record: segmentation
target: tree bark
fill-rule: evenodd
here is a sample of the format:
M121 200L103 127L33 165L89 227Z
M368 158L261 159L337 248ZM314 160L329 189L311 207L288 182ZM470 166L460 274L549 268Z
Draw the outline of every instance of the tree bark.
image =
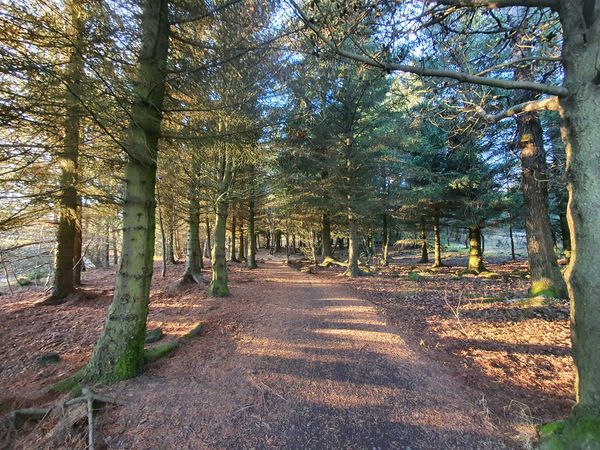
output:
M207 212L207 215L205 219L206 239L205 241L204 256L208 258L211 258L212 251L211 236L212 232L211 229L210 220Z
M81 197L78 195L77 219L76 226L74 247L73 264L73 282L74 286L81 286L81 277L84 266L82 253L83 249L82 222L82 212ZM108 246L109 235L107 230L106 245ZM104 266L108 268L108 265Z
M560 221L560 225L562 242L562 248L563 254L567 261L567 264L570 260L571 254L571 238L567 218L566 214L559 214Z
M560 14L564 40L562 55L565 74L565 86L570 94L560 100L568 134L566 151L569 200L567 218L570 230L572 251L571 260L566 272L567 287L571 301L571 322L573 355L577 373L576 384L577 404L574 409L574 421L589 419L600 420L600 332L598 326L600 322L600 279L597 272L600 265L600 215L597 210L600 193L600 87L598 81L597 56L600 52L600 14L597 7L591 11L585 11L590 2L583 0L577 0L572 2L561 2Z
M530 295L535 296L540 295L563 298L567 295L565 283L557 263L548 207L548 177L542 129L537 112L521 114L517 119L518 144L521 154L522 180L522 189L525 207L525 223L527 242L529 266L531 275ZM519 98L532 99L532 95L528 94Z
M421 256L420 263L427 263L429 259L428 258L428 252L427 237L425 225L425 220L426 219L422 218L420 224L420 240Z
M350 208L348 213L349 229L349 234L348 257L348 268L345 274L353 278L358 276L360 272L358 261L359 251L358 249L359 241L357 226L353 213Z
M243 215L241 218L240 216L239 235L239 247L238 258L240 261L244 261L246 259L245 252L244 229L243 226L244 224Z
M512 260L515 260L516 259L515 248L514 240L512 223L510 223L509 226L509 233L511 250L511 254Z
M333 255L331 250L332 246L331 233L331 223L329 214L326 211L322 216L322 258L324 259Z
M125 194L123 216L123 238L120 267L117 273L115 293L103 331L93 351L91 359L84 371L83 378L96 383L111 383L136 376L142 371L144 360L143 356L150 287L153 269L155 225L155 194L156 160L162 115L169 37L168 2L164 0L144 0L141 21L141 47L138 59L137 80L127 139L125 144L129 158L125 170Z
M236 255L236 231L237 223L235 214L232 215L231 230L230 235L231 239L230 254L230 260L236 262L238 261Z
M482 272L486 270L483 261L482 253L481 248L481 230L479 226L475 226L470 228L469 229L469 253L468 270L473 272L478 273Z
M434 217L434 224L433 228L434 232L434 263L432 267L437 268L445 266L442 261L442 248L440 230L439 215L436 214Z
M202 257L202 251L200 245L200 235L199 231L200 223L200 210L198 201L192 189L189 196L188 217L187 252L185 263L185 270L183 276L183 281L194 282L198 284L202 283L201 272L201 266L200 261Z
M174 225L173 218L172 214L167 214L168 218L167 222L168 226L167 238L167 259L168 263L172 264L176 264L175 253Z
M84 73L84 67L82 55L85 43L85 13L81 3L74 0L68 0L65 5L74 38L74 43L70 51L69 61L67 66L66 81L67 90L65 99L66 115L64 130L65 134L61 153L57 156L61 171L59 209L59 223L57 231L57 243L55 259L55 272L51 299L61 299L75 291L74 283L73 268L75 253L75 245L77 234L78 202L77 186L79 169L78 164L80 141L81 105L80 107L81 83Z
M232 180L233 174L233 156L230 150L226 148L222 150L221 161L222 170L219 175L217 195L214 240L212 255L212 279L208 291L210 296L217 297L225 297L229 295L227 266L226 255L226 229L229 204L229 200L228 195Z
M382 229L382 264L387 267L389 263L389 256L388 258L389 248L389 225L388 214L384 212L383 216Z
M252 185L250 192L250 196L248 214L248 229L247 233L248 237L248 248L246 264L248 269L257 269L256 256L256 244L255 221L255 211L254 190L253 186L255 169L252 165L249 170L250 176L250 182Z
M104 244L103 265L104 268L109 268L110 266L110 228L108 223L106 223L105 228ZM82 260L81 254L81 250L80 253L80 258L78 259Z

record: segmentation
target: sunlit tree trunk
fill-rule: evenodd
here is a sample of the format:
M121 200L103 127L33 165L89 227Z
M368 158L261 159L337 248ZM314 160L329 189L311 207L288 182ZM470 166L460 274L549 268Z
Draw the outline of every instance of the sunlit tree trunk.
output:
M248 213L248 225L247 229L248 243L248 249L246 263L247 268L252 269L257 268L256 257L256 244L255 221L255 212L254 189L251 187L250 195ZM251 166L249 171L250 175L250 183L254 184L254 179L255 167Z
M167 258L167 262L171 264L176 264L175 251L175 239L174 234L175 236L174 225L174 219L172 214L167 214L167 252L166 254Z
M481 242L481 230L479 226L475 226L470 228L469 229L469 251L468 270L478 273L485 271L485 267L483 261Z
M69 20L73 41L66 72L66 85L67 89L65 101L66 117L64 128L65 135L61 152L58 157L59 166L61 171L59 209L59 221L57 233L57 243L55 259L55 272L51 299L58 300L62 299L74 291L74 285L73 266L75 254L75 244L77 236L78 210L78 196L77 192L81 110L80 102L81 90L81 83L84 73L84 65L82 55L85 43L85 14L83 4L74 0L70 0L64 3Z
M153 270L155 223L155 185L157 152L161 123L169 39L168 2L164 0L144 0L141 21L141 43L130 124L125 144L129 159L125 168L125 191L123 217L123 237L120 266L117 273L115 293L103 331L93 351L91 359L84 371L84 378L93 382L108 383L134 377L142 371L144 360L143 355L149 294Z
M569 200L567 218L570 230L572 251L570 263L566 272L567 287L571 301L571 322L573 355L576 368L576 384L577 404L574 409L573 419L581 426L587 420L595 420L596 427L600 427L600 281L598 274L600 264L600 216L599 212L600 184L600 92L598 65L598 56L600 52L600 12L597 4L583 0L575 0L571 2L562 2L560 12L564 41L562 55L565 74L565 86L571 95L560 99L568 135L566 151ZM597 431L596 439L600 438Z
M444 266L442 259L442 248L441 239L439 215L437 213L434 217L434 224L433 228L434 234L434 263L432 267L436 268Z
M229 204L228 193L231 185L233 173L233 156L230 149L226 148L222 150L221 161L221 166L218 183L215 223L214 230L214 239L211 262L212 262L212 279L208 291L210 296L217 297L224 297L229 295L227 266L225 245L226 241L226 228Z
M194 282L199 284L202 282L201 273L201 263L202 253L200 245L200 235L199 231L200 223L200 210L198 201L192 188L189 195L188 216L187 253L185 263L185 269L182 280Z
M350 207L348 211L349 233L348 258L348 268L346 274L351 277L357 277L360 273L359 264L358 256L359 258L359 240L357 226L353 211Z
M73 260L73 282L75 287L81 285L81 277L84 266L83 259L83 254L82 215L82 208L80 195L78 197L77 218L76 225ZM107 229L106 242L106 246L108 247L109 238ZM107 263L105 267L109 267Z
M230 255L230 260L236 262L234 261L238 261L236 257L236 232L237 222L235 214L232 215L231 227L230 238L231 238Z
M543 133L537 112L523 114L517 118L517 124L518 142L521 153L522 179L522 188L525 207L525 223L529 264L531 276L530 294L533 296L542 295L553 297L566 297L566 285L557 263L548 207L548 194L547 190L548 178L543 139Z
M382 229L382 264L386 267L389 263L388 259L389 259L388 253L389 251L389 225L388 214L384 212L383 216Z

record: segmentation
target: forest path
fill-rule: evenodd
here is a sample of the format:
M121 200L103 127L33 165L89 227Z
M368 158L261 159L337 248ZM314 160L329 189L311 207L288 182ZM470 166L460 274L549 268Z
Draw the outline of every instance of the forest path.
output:
M220 299L200 314L208 320L207 333L177 350L173 355L152 365L143 377L110 388L107 392L130 400L129 404L104 414L102 435L108 448L192 448L397 449L463 449L504 448L506 444L483 418L483 408L477 405L479 395L452 377L436 363L412 351L403 340L398 329L387 325L371 303L358 297L355 292L334 276L328 278L305 274L288 267L278 260L269 260L252 272L240 272L232 279L232 298Z

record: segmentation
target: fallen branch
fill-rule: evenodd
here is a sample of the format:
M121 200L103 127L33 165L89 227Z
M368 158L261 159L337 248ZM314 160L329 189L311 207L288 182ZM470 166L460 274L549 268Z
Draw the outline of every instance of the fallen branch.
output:
M456 319L460 330L465 337L470 338L470 337L463 326L461 321L460 318L459 311L461 303L462 294L460 294L456 307L452 306L448 300L448 296L447 289L444 296L444 301Z

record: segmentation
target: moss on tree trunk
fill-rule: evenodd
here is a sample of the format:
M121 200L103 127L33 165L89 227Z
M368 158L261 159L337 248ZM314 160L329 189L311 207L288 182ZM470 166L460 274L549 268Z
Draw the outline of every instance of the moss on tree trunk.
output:
M525 207L525 223L529 264L531 276L530 294L534 296L541 295L564 298L567 294L565 283L557 263L548 207L548 178L542 128L537 112L531 112L518 116L517 121L518 144L521 154L522 180L522 189ZM533 99L532 93L525 93L519 100L524 101Z
M470 228L469 229L469 251L468 270L473 272L478 273L482 272L486 270L483 261L482 253L481 248L481 230L479 226L475 226Z
M121 262L117 273L115 294L109 309L104 329L93 351L91 359L82 374L82 378L92 382L109 383L133 377L141 373L144 362L144 345L149 294L153 268L155 221L155 192L156 160L161 121L169 37L168 7L166 0L144 0L141 23L142 43L138 59L137 80L126 146L129 157L125 170L126 187L123 211L123 237Z

